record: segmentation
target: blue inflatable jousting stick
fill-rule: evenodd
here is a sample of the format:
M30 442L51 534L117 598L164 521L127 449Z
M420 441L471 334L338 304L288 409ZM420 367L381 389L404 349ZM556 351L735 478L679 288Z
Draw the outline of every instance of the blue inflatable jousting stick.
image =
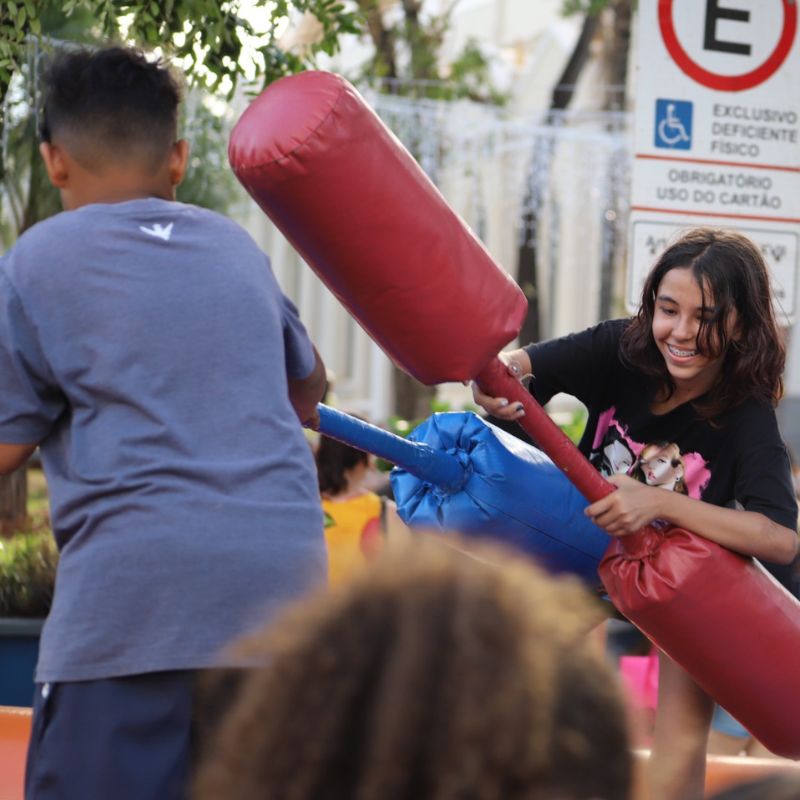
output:
M329 437L378 456L393 464L400 466L418 478L436 486L447 492L458 492L463 486L467 477L466 468L455 455L435 449L427 444L400 437L357 418L322 404L317 404L320 420L319 432Z
M411 527L456 531L494 539L513 545L531 555L552 572L571 572L593 584L598 584L597 568L611 538L582 513L588 502L544 453L469 412L433 414L405 439L329 407L320 404L320 433L374 454L396 465L391 477L398 513L405 523Z

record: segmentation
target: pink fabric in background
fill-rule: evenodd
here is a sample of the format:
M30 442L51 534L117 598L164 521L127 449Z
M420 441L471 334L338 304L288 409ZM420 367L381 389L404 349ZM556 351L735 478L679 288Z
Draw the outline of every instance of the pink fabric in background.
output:
M657 652L654 647L647 656L620 656L620 671L625 688L635 708L646 708L655 710L657 705L659 662Z

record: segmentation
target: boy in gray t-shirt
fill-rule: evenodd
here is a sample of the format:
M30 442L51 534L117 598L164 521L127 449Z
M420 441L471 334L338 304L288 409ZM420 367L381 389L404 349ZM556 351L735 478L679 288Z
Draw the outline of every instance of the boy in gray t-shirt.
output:
M292 305L277 286L266 257L240 227L215 213L174 201L186 165L189 146L175 135L179 90L168 70L131 49L112 48L93 53L74 51L58 58L49 74L40 148L50 179L61 192L65 212L31 228L0 262L0 473L12 472L39 445L49 485L53 528L61 553L54 603L42 635L26 796L161 800L184 795L187 775L193 686L197 670L228 664L224 645L262 621L273 609L325 579L325 552L314 464L299 421L311 420L326 385L323 366Z

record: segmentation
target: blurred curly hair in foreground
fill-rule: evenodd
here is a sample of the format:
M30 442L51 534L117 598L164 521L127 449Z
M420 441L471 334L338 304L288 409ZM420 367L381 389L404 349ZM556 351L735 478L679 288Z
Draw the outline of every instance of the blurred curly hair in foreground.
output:
M405 548L389 552L354 583L312 597L289 609L277 623L239 647L262 664L248 676L199 773L195 797L200 800L273 798L283 800L537 800L625 800L629 795L631 769L625 712L614 673L588 646L585 634L598 620L599 610L576 581L552 578L517 556L469 545L475 557L421 536Z

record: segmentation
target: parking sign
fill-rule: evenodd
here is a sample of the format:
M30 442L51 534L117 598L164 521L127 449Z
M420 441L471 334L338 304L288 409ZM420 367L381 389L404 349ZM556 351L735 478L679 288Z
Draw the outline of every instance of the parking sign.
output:
M800 234L800 50L796 0L640 0L639 5L631 232L627 305L636 308L643 279L660 252L641 243L661 242L662 248L681 229L705 224L738 229L759 244L771 268L777 313L783 323L794 322Z

